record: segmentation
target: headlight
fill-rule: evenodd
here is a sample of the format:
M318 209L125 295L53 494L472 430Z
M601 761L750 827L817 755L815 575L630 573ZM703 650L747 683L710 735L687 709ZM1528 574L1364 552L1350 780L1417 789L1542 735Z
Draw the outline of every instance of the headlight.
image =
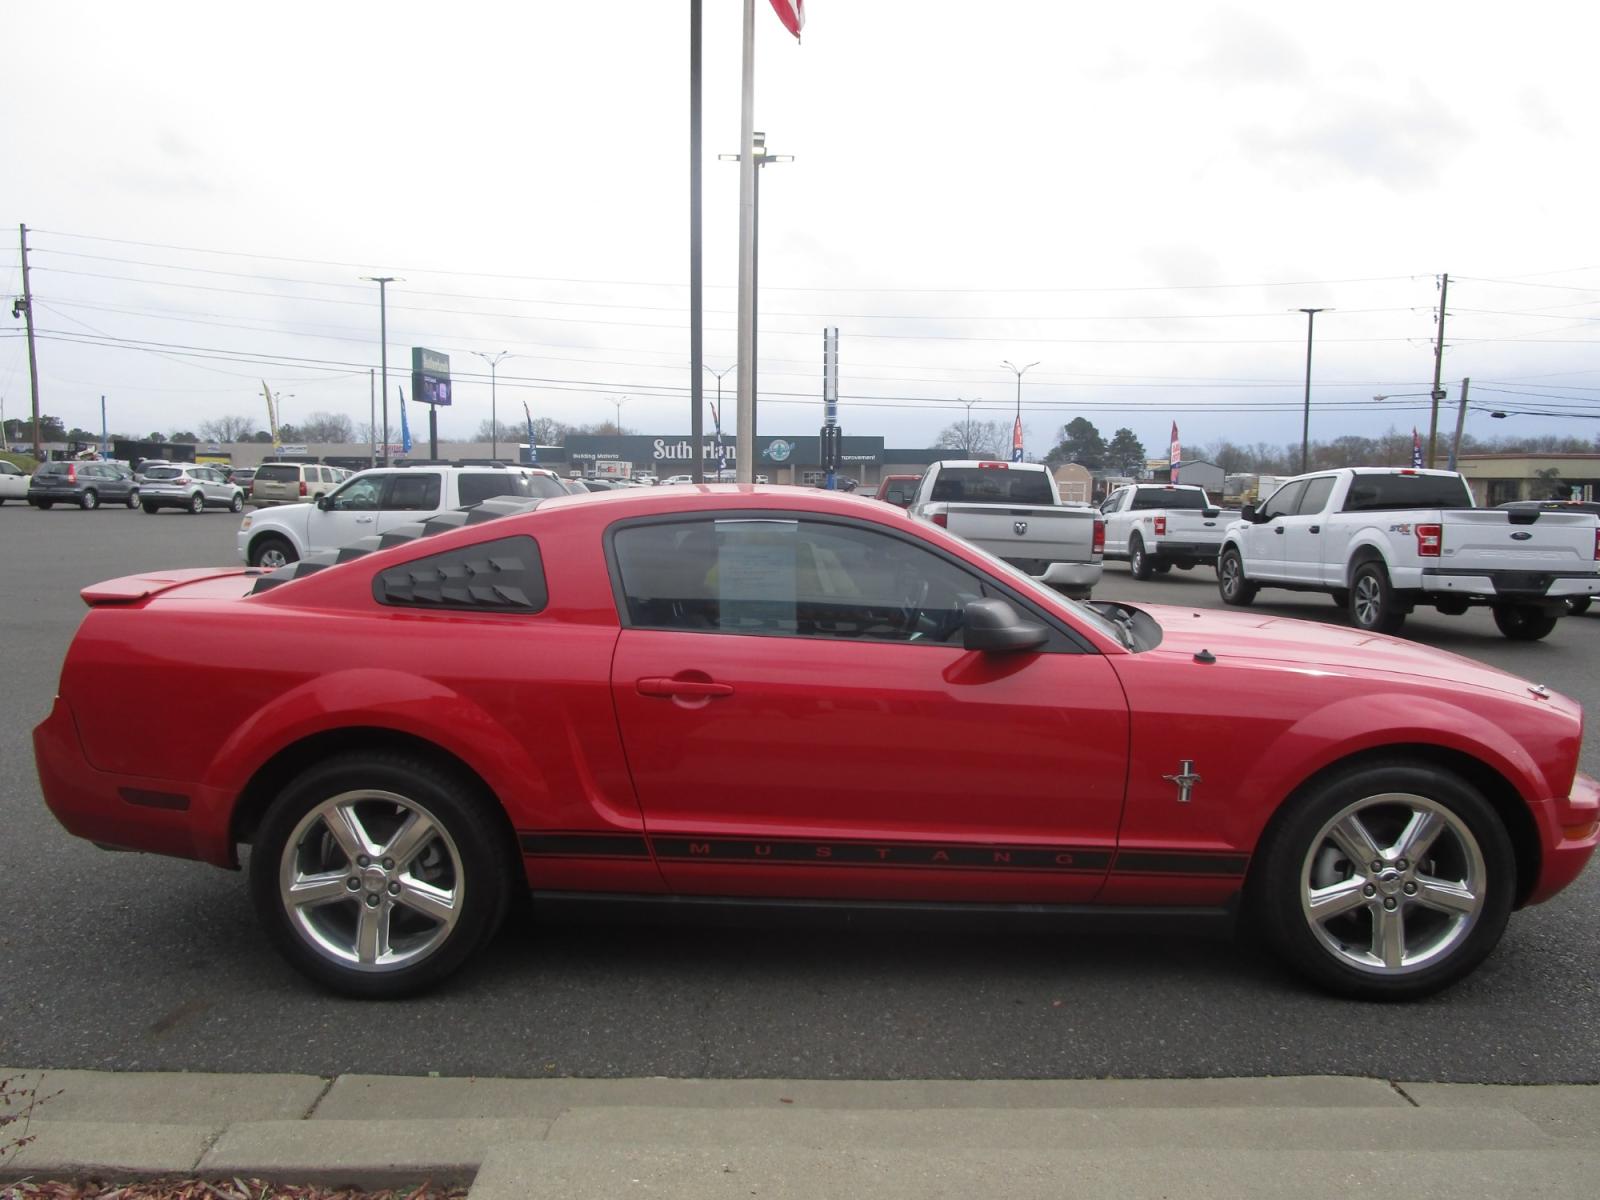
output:
M247 531L251 528L252 516L247 515L243 519L241 525L241 532Z

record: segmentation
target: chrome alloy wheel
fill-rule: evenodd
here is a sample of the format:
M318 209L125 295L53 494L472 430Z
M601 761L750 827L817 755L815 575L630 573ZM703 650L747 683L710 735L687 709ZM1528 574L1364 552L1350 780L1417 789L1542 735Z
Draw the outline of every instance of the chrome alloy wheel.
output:
M268 570L276 570L289 564L289 557L275 545L264 550L259 556L259 566Z
M1380 624L1385 604L1384 586L1381 580L1371 573L1363 573L1356 579L1352 592L1356 621L1363 629L1374 629Z
M417 963L446 943L462 911L465 881L460 852L444 826L424 806L390 791L362 790L338 794L317 805L299 822L284 848L279 869L279 897L293 929L319 953L341 966L364 972L394 971Z
M1387 793L1366 797L1347 806L1326 823L1311 843L1300 873L1302 913L1317 940L1342 963L1373 975L1393 976L1414 973L1452 953L1469 937L1482 911L1488 882L1483 852L1462 818L1440 803L1411 793Z

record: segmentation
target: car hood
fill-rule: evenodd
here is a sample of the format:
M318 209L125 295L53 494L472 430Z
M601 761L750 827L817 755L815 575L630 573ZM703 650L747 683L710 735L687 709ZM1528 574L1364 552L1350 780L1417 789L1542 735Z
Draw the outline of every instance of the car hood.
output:
M1469 688L1527 699L1530 681L1462 656L1391 636L1364 632L1353 628L1256 613L1237 613L1164 606L1141 606L1163 629L1163 641L1152 653L1186 658L1206 649L1218 659L1292 666L1347 675L1372 676L1382 674L1420 679L1452 689Z

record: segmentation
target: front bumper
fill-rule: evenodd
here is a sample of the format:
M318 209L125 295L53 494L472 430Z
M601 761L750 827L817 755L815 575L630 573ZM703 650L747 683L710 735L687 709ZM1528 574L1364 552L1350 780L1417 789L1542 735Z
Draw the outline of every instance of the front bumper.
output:
M1600 840L1600 782L1579 773L1575 778L1571 795L1533 806L1543 843L1541 867L1525 903L1532 905L1551 898L1573 882L1591 859Z

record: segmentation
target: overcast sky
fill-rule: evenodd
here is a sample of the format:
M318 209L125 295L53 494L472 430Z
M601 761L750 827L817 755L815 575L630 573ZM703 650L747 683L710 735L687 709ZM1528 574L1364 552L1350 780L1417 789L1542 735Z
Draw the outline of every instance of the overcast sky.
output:
M767 167L762 188L762 432L808 434L820 423L821 328L840 326L844 429L922 446L981 397L975 416L1010 421L1016 382L999 361L1033 362L1022 396L1030 454L1042 453L1072 416L1133 429L1156 454L1176 419L1186 444L1299 440L1307 307L1317 305L1312 437L1426 427L1438 273L1451 274L1444 373L1453 409L1463 375L1486 411L1469 415L1471 433L1600 433L1600 266L1594 54L1600 22L1596 3L1070 5L1042 0L811 0L803 44L793 43L763 0L757 8L757 128L795 162ZM575 424L613 417L640 433L688 431L688 0L516 4L80 4L7 5L7 119L0 127L0 289L20 292L16 224L29 224L44 412L96 429L103 392L114 431L172 431L220 414L264 415L260 378L284 393L284 418L331 410L365 422L378 346L377 288L360 276L388 273L391 385L416 344L449 353L458 386L440 434L469 434L490 411L487 371L470 351L511 351L498 376L501 420L532 411ZM715 155L738 150L739 3L705 0L706 361L733 363L738 169ZM8 418L28 410L26 352L15 321L0 332L0 392Z

